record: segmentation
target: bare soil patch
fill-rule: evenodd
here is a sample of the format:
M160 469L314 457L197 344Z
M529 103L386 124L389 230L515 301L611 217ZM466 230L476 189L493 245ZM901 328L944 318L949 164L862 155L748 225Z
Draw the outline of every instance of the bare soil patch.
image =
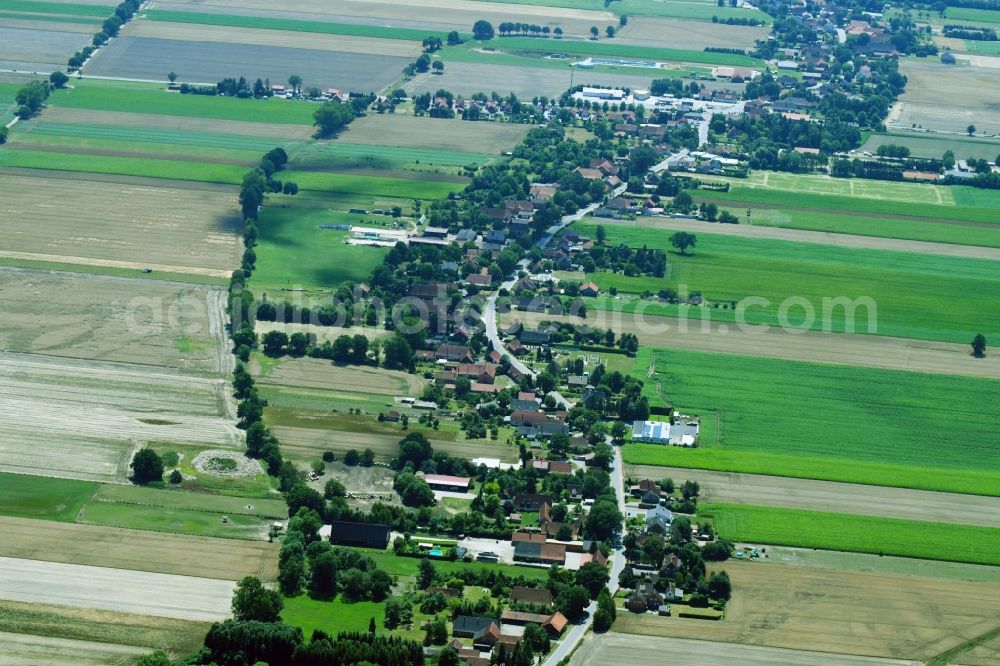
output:
M626 474L639 479L648 478L656 480L669 477L679 480L694 480L700 484L702 501L790 507L813 510L891 517L936 522L954 522L1000 528L1000 498L842 483L760 475L652 466L628 466L624 469Z
M230 271L239 262L243 244L236 232L239 220L234 197L229 191L182 189L162 185L157 187L113 182L89 182L47 177L4 176L0 181L0 231L4 236L3 252L58 256L60 261L72 263L90 260L120 261L162 266L167 270L184 267Z
M250 459L240 452L220 450L207 450L200 453L193 459L192 464L196 470L202 473L216 476L231 477L255 477L261 473L260 463Z
M808 331L793 335L775 327L761 333L742 332L732 324L701 321L695 311L687 322L679 318L597 311L591 309L585 323L600 329L612 328L616 333L629 332L637 335L641 345L817 362L841 365L853 365L906 371L1000 378L1000 356L994 355L981 359L972 358L968 345L882 336L824 333ZM517 318L528 327L546 320L560 320L581 322L579 318L534 313L516 312L504 320Z
M275 580L277 573L277 544L246 540L195 536L90 525L36 520L0 516L0 526L5 536L0 545L0 556L7 557L96 566L235 581L249 574L267 581Z
M71 606L192 620L215 621L229 617L231 596L236 583L229 581L99 567L0 557L0 599Z
M995 609L1000 602L1000 584L821 570L772 563L731 561L722 565L733 581L733 597L724 620L715 622L678 618L661 618L620 613L614 629L624 633L679 637L801 650L924 661L996 625Z

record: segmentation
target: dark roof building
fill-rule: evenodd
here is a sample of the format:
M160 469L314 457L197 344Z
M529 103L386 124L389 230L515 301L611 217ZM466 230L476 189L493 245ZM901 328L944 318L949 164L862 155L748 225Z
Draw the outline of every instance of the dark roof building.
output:
M334 545L355 546L384 549L388 546L391 528L387 525L369 524L341 521L333 521L331 525L331 541Z

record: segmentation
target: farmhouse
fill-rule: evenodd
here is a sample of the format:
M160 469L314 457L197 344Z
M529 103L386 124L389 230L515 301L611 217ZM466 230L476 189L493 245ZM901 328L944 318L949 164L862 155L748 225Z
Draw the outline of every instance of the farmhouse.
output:
M566 561L566 554L567 548L565 544L547 542L543 543L523 541L514 543L514 560L528 563L553 564L564 565Z
M471 638L474 640L479 636L489 631L492 627L496 627L496 621L488 617L477 617L461 615L456 617L453 623L453 636L460 638Z
M579 287L579 294L582 296L592 297L596 297L600 292L598 285L591 280Z
M521 612L509 610L505 610L501 616L501 622L506 625L524 626L528 624L538 624L549 634L550 638L558 638L561 634L567 622L566 618L558 611L551 615Z
M387 548L389 541L391 529L388 525L369 524L341 521L333 521L331 525L331 543L335 545L364 547L382 549Z

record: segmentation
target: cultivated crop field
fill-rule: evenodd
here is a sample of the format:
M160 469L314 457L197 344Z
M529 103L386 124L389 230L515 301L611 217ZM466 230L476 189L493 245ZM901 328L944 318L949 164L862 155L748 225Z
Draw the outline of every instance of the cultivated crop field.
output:
M829 550L838 550L990 565L1000 565L1000 555L995 546L1000 538L1000 530L988 527L917 521L787 508L728 504L707 504L699 507L699 515L711 519L718 534L723 538L743 543L770 544Z
M474 153L497 156L503 152L512 150L526 135L529 127L512 123L474 122L417 117L401 114L371 114L352 123L333 143L344 143L367 146L384 146L394 148L407 148L446 152L454 151L458 148L474 148Z
M0 269L0 291L7 313L0 327L0 350L75 358L162 366L202 373L226 373L233 360L224 351L222 313L225 297L221 290L169 282L18 269Z
M286 359L268 369L267 373L257 380L260 385L275 385L284 387L320 390L356 392L391 396L414 396L419 394L423 387L424 381L417 376L404 372L364 366L337 365L330 361L321 359L300 358L302 359Z
M739 356L662 350L642 351L636 361L636 373L645 372L653 353L656 371L645 387L654 404L659 404L658 385L665 399L685 413L702 415L701 447L688 450L654 445L628 444L623 451L626 462L724 470L1000 496L1000 459L993 448L991 433L998 414L990 411L1000 400L983 399L997 394L997 383L991 380L835 366ZM746 386L758 387L754 392L745 391Z
M161 531L142 531L84 524L34 520L0 516L5 538L0 545L0 556L5 557L107 567L184 576L194 576L235 581L247 575L255 575L266 581L274 580L277 573L277 544L270 544L263 540L254 541L173 534Z
M614 42L625 44L634 44L646 46L660 46L679 49L702 50L706 47L741 48L749 51L754 49L757 40L766 38L769 32L767 28L760 27L735 26L672 18L634 17L630 16L627 25L619 29Z
M173 272L226 277L242 253L241 241L235 232L238 216L233 193L208 188L163 186L40 175L8 175L0 179L0 195L4 202L0 215L0 224L5 240L0 257L26 259L139 269L146 267Z
M137 658L152 650L146 648L41 636L0 632L0 640L4 647L3 663L27 666L44 664L48 666L106 666L110 664L118 664L133 663Z
M225 620L230 614L230 599L236 583L229 581L71 564L39 561L0 557L0 599L36 603L62 605L199 621Z
M79 49L89 44L92 35L102 19L99 19L92 24L83 24L61 23L56 25L41 21L28 23L18 23L18 27L5 25L0 28L0 68L32 72L49 72L64 67L67 59ZM109 8L96 8L106 17L114 11Z
M124 483L128 475L130 458L145 442L165 440L242 447L242 434L233 426L226 384L221 380L186 377L133 366L28 356L0 355L0 418L7 435L0 444L0 469L13 472Z
M886 134L872 134L862 147L862 150L875 153L880 145L901 145L910 149L912 156L930 158L939 158L948 150L952 150L958 160L972 158L993 161L1000 152L1000 142L976 137L929 134L918 134L907 132L898 132Z
M787 309L787 319L792 325L817 330L873 334L967 344L977 332L1000 331L1000 316L982 308L982 294L1000 290L1000 276L993 261L801 243L698 233L698 244L692 256L669 255L670 276L660 278L599 272L589 276L604 289L615 287L622 292L640 293L668 288L702 293L709 300L729 302L755 297L766 299L746 309L746 322L779 326L778 311L789 297L808 300L815 315L810 323L802 305ZM666 245L667 231L606 225L609 243L654 247ZM845 308L828 308L824 317L823 299L843 298L852 300L866 297L875 308L859 308L852 329ZM596 224L575 225L581 233L594 237ZM708 310L711 316L722 313L733 311Z
M411 59L407 57L311 49L214 42L194 42L183 40L122 36L98 51L83 69L85 75L157 80L165 76L164 72L175 71L181 81L200 83L214 83L224 78L241 75L253 78L270 78L273 82L284 81L295 72L303 77L306 86L335 87L348 90L379 91L397 79L402 69Z
M910 59L900 62L900 72L908 78L906 90L890 115L888 123L904 127L914 126L964 135L968 124L974 124L979 133L1000 134L1000 112L996 109L1000 101L1000 92L995 85L997 69L974 66L949 66L934 60L921 60Z
M620 610L614 631L624 633L639 645L644 639L634 634L680 637L802 650L924 661L996 625L995 609L1000 600L1000 584L866 573L842 572L764 562L727 562L722 566L732 578L734 596L727 606L726 619L719 622L677 619L668 621L652 615L636 616Z

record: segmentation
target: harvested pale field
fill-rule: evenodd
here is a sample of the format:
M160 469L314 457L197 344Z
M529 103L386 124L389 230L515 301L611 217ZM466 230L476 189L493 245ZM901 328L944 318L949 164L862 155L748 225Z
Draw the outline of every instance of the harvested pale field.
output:
M133 664L137 658L151 649L105 643L0 632L0 642L3 652L0 656L0 666L109 666Z
M278 544L249 540L194 536L80 524L7 517L0 517L0 526L5 537L0 543L0 557L16 558L158 573L236 581L247 575L254 575L265 581L276 580Z
M196 1L182 2L158 2L156 8L165 10L204 11L215 13L233 13L305 19L317 21L361 24L442 31L458 30L467 33L476 20L487 20L494 24L506 21L528 22L552 28L559 26L568 34L588 35L591 26L618 25L618 17L610 12L568 8L545 7L531 4L511 4L495 2L477 2L473 0L443 0L385 1L343 0L334 4L317 0L304 0L283 11L277 12L274 4L259 0L215 0L209 5L202 5Z
M815 568L827 570L923 577L945 580L956 580L976 582L1000 583L1000 567L994 566L932 560L923 560L906 557L887 556L878 554L820 550L767 545L768 562Z
M64 68L67 59L80 48L89 44L91 35L87 32L67 32L62 30L30 29L9 27L5 24L0 29L0 68L31 72L47 73ZM39 27L46 24L39 22Z
M1000 135L1000 87L996 86L997 71L994 67L978 66L951 66L940 63L936 59L918 60L911 59L900 62L900 72L909 78L906 89L890 116L890 124L902 127L917 126L934 130L964 134L968 124L974 124L979 134Z
M338 141L349 143L446 151L460 150L469 152L498 154L513 149L526 135L531 126L509 123L485 122L472 122L457 120L434 119L403 114L371 114L354 122L338 137Z
M368 54L411 58L416 60L423 48L415 42L350 36L275 30L153 21L145 21L140 19L129 23L123 34L128 37L250 45Z
M678 480L695 480L701 485L701 501L786 507L936 522L951 522L1000 528L1000 498L833 482L804 479L654 466L626 465L625 472L628 476L640 479L647 478L656 480L668 477Z
M460 62L447 62L444 75L439 76L432 73L419 74L402 87L410 94L432 93L443 87L457 95L469 96L478 92L489 94L493 91L505 96L512 92L522 99L531 99L536 96L556 97L570 87L570 68L561 69ZM652 75L628 75L592 71L576 74L573 82L577 85L601 85L644 88L649 86ZM654 74L656 70L647 70Z
M677 219L640 219L633 222L627 222L621 225L664 230L664 241L669 233L684 231L696 233L704 232L718 235L809 243L841 247L895 251L981 259L1000 260L1000 248L962 245L836 233L740 224L712 224L701 221ZM601 224L611 227L620 225L616 221L602 221Z
M115 266L119 264L163 270L227 277L240 261L243 243L236 232L240 221L234 194L210 189L179 189L169 186L153 187L112 182L77 181L55 177L30 177L11 175L0 178L0 231L5 239L0 257Z
M399 442L406 433L401 430L399 435L384 435L292 426L272 426L271 430L282 443L282 453L312 459L319 458L324 451L332 451L342 453L352 449L360 451L370 447L377 456L388 459L397 456ZM492 442L488 440L456 441L438 440L430 439L435 450L470 459L477 457L498 458L505 462L516 462L518 455L518 449Z
M784 666L901 666L912 664L916 666L917 662L864 657L799 650L792 650L707 641L649 636L639 636L611 633L600 636L589 634L569 662L571 666L583 666L593 664L647 664L662 663L663 655L669 654L671 663L682 663L688 666L717 666L721 664L740 664L744 666L771 666L778 663Z
M994 666L1000 662L1000 636L994 636L991 640L972 648L966 652L957 657L949 663L965 666Z
M226 619L230 614L230 603L235 584L231 581L99 567L11 558L0 558L0 599L98 609L189 620L213 621Z
M750 51L755 49L756 40L766 40L769 34L769 28L763 27L732 26L704 21L636 16L630 16L627 26L619 29L614 39L615 43L635 44L641 46L696 50L700 51L707 47L738 48Z
M0 601L0 630L11 633L93 642L104 644L159 648L173 654L190 654L197 651L202 645L211 623L74 607L10 601Z
M952 343L870 335L853 335L807 331L789 333L775 326L758 332L744 331L732 324L702 321L694 307L688 319L643 314L640 306L638 313L611 312L590 308L585 324L603 330L611 327L617 334L625 332L637 335L640 345L824 363L930 373L992 378L1000 378L1000 355L989 355L981 360L971 357L968 345ZM543 321L566 321L582 323L577 317L525 312L518 311L504 316L504 321L518 319L529 328Z
M823 570L772 563L731 561L711 568L727 570L732 580L733 592L725 620L714 622L691 619L635 615L620 610L614 629L623 633L678 637L790 649L924 661L996 626L996 609L1000 603L1000 584Z
M0 350L14 352L169 367L197 373L227 375L232 369L233 357L227 352L224 322L225 292L219 289L168 282L23 269L0 268L0 298L5 306L5 316L0 325Z
M312 136L314 129L303 125L275 124L182 116L135 113L120 111L100 111L52 106L46 109L43 117L45 122L87 125L107 125L115 127L148 128L173 131L238 135L289 140L306 140ZM196 189L198 184L194 183L194 188L188 186L185 191L175 191L173 205L184 203L183 199L192 197L187 190ZM234 206L235 194L229 194L228 203ZM169 189L173 186L164 186L160 180L160 188ZM224 191L224 189L212 188L205 191ZM44 178L51 179L51 174L46 174Z
M126 482L132 455L147 442L172 442L243 448L242 432L235 428L235 417L226 380L191 377L130 365L60 359L50 357L0 354L0 424L6 434L0 442L0 470L17 473L112 482Z
M412 58L404 57L269 46L132 37L118 37L111 44L99 50L84 67L84 75L161 80L165 71L176 71L180 81L209 83L242 74L251 79L268 78L273 82L284 81L294 72L302 76L306 87L335 87L346 90L379 91L395 81Z
M321 359L301 358L299 359L286 359L257 379L258 384L364 393L391 396L418 396L423 389L424 381L420 376L404 372L372 367L347 365L336 365L332 361Z

